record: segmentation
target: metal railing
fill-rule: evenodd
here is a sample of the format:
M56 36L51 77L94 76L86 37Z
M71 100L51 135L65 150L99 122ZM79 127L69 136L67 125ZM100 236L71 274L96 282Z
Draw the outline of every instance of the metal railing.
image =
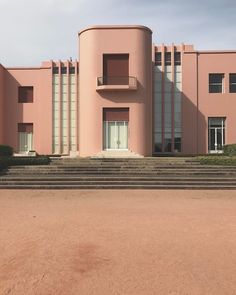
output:
M126 76L105 76L101 77L98 77L97 80L97 86L112 85L127 85L131 87L136 87L137 83L137 81L136 77Z

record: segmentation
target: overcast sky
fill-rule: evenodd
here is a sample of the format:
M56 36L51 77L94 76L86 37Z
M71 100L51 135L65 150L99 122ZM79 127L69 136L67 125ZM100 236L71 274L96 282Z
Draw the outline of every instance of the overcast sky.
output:
M173 42L177 44L181 43L194 44L196 49L236 49L236 0L145 0L49 0L0 0L0 62L5 66L39 66L42 60L76 58L78 54L78 43L77 33L86 26L108 24L138 24L145 25L151 28L153 32L153 41L157 44L164 43L169 44Z

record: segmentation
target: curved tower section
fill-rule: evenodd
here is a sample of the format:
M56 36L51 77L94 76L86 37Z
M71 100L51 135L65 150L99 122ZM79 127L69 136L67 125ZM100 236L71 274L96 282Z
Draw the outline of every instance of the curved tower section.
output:
M82 30L79 34L79 136L79 151L81 157L93 156L104 150L128 150L144 156L152 156L152 32L149 28L142 26L96 26Z

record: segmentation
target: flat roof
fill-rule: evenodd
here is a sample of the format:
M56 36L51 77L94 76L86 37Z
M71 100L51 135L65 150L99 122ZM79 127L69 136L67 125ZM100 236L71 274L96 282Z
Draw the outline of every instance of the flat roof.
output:
M78 33L79 35L86 31L91 30L108 29L139 29L146 30L152 34L152 30L146 26L140 25L95 25L97 26L93 26L83 29Z
M195 51L190 51L184 52L187 54L235 54L236 52L236 50L193 50Z

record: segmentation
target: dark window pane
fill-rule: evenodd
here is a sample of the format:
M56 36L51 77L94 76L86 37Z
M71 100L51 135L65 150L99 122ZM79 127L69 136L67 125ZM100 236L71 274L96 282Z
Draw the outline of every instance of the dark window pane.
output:
M32 103L33 101L33 86L21 86L19 87L18 88L18 102L21 103Z
M175 151L177 152L181 152L181 138L179 137L175 137L174 148Z
M223 128L225 125L225 118L219 117L220 118L214 117L216 118L212 117L214 118L209 118L209 123L208 123L210 127L222 127L222 121L223 123Z
M171 65L171 52L166 52L165 55L165 65L168 66L166 65Z
M236 84L232 84L231 86L230 84L230 93L236 93Z
M164 152L171 152L171 139L165 139L164 142Z
M159 67L162 63L161 56L161 52L156 52L155 55L155 65L159 65Z
M75 67L70 67L69 70L69 74L75 74Z
M230 77L230 83L236 83L236 74L231 74L229 75Z
M181 65L181 53L179 52L175 52L174 55L174 64L177 65Z
M155 152L162 152L162 145L160 143L156 143L155 146Z
M18 132L31 133L33 133L33 123L18 123Z
M65 67L61 67L61 74L66 74L67 72L67 68Z
M222 93L222 85L209 85L209 92L212 93Z
M57 67L53 67L53 74L59 74L59 68Z
M210 84L215 83L222 83L223 78L223 74L209 74L209 82Z
M230 93L236 93L236 74L230 74L229 76L230 88L229 86L230 90L229 88Z

